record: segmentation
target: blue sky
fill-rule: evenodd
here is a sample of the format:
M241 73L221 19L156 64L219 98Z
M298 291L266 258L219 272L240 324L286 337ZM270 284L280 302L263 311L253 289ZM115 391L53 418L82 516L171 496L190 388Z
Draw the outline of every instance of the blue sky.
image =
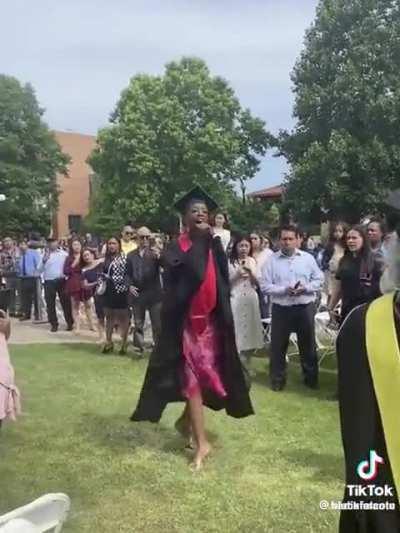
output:
M45 118L51 128L95 134L97 129L105 125L122 89L126 86L131 76L139 72L161 73L165 64L186 54L204 58L212 72L228 79L244 105L266 121L268 129L274 133L283 128L289 128L293 125L292 112L293 96L291 90L290 73L302 48L305 31L313 21L317 0L202 0L135 1L131 0L70 0L63 2L51 0L13 0L2 5L0 27L0 72L15 76L23 82L31 82L35 89L40 103L46 110ZM284 161L268 155L264 161L260 172L249 184L250 191L279 183L286 168Z

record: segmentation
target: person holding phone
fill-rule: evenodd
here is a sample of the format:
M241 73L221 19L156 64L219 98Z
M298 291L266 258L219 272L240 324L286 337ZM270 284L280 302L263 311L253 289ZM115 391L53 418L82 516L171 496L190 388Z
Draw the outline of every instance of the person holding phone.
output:
M318 388L318 363L315 338L315 326L314 322L316 293L321 289L323 281L323 275L312 255L298 249L299 229L295 226L289 225L281 227L280 234L280 251L275 252L263 269L260 281L261 289L264 295L271 296L272 302L270 377L271 389L275 391L282 391L286 384L286 352L288 347L290 335L294 332L297 336L305 385L310 388Z
M251 255L251 241L250 237L244 236L237 236L234 242L230 260L229 270L231 287L231 303L235 327L236 344L243 363L249 366L251 361L251 353L264 347L260 310L257 291L258 282L257 279L257 264L255 260Z
M71 299L65 294L65 285L64 266L68 255L64 250L60 249L57 240L50 237L47 241L47 246L39 265L38 269L39 273L43 275L44 283L44 292L47 310L48 320L51 327L51 332L57 332L59 327L56 309L56 298L58 297L62 307L64 316L68 331L71 331L73 327L73 321L71 303Z

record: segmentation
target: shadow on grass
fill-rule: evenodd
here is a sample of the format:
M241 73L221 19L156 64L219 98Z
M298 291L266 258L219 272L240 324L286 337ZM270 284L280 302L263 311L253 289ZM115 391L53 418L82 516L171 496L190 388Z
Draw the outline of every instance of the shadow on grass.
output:
M81 352L79 353L85 352L91 355L101 355L101 347L94 342L92 343L62 343L55 345L62 349L71 352Z
M343 457L337 455L322 453L316 453L309 449L292 449L282 453L291 464L310 467L312 471L311 477L309 478L318 482L325 481L343 481L343 485L345 482L344 462Z
M297 397L312 398L329 401L336 391L336 377L333 375L320 374L320 388L317 390L310 389L303 384L303 379L299 369L291 367L289 369L287 383L284 390L275 394L295 395ZM256 370L252 375L252 382L270 391L268 371L264 371Z
M184 439L179 435L173 427L167 427L161 423L139 422L133 422L126 416L112 414L108 415L103 415L89 413L82 414L76 429L90 441L94 442L96 446L112 450L113 452L122 454L131 453L143 448L150 449L157 452L172 453L180 453L184 451L186 443ZM214 445L218 438L216 434L212 432L206 432L211 443Z

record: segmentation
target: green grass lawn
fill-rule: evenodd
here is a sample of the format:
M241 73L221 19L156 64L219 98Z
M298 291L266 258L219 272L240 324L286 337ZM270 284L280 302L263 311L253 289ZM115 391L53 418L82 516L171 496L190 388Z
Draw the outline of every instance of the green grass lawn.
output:
M331 373L322 374L320 392L309 391L302 386L298 366L292 365L288 387L283 393L273 393L266 386L266 361L261 359L253 361L257 372L252 392L256 415L240 421L229 418L223 413L207 412L207 425L215 451L202 473L193 474L188 467L189 456L183 451L182 442L173 430L173 424L183 405L169 406L160 425L128 422L141 386L146 363L116 356L98 356L97 347L82 345L12 346L11 353L23 399L24 414L17 423L4 425L0 439L0 514L49 492L66 492L72 499L72 508L65 532L229 533L238 532L296 533L337 531L338 512L319 510L319 500L340 500L342 492L343 466L337 405L325 399L335 390L335 376Z

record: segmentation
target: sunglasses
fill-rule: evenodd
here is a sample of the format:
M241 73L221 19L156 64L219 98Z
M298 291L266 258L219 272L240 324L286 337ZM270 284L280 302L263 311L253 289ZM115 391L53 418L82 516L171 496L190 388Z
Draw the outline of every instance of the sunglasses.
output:
M142 240L150 240L151 237L147 235L141 235L138 237Z

